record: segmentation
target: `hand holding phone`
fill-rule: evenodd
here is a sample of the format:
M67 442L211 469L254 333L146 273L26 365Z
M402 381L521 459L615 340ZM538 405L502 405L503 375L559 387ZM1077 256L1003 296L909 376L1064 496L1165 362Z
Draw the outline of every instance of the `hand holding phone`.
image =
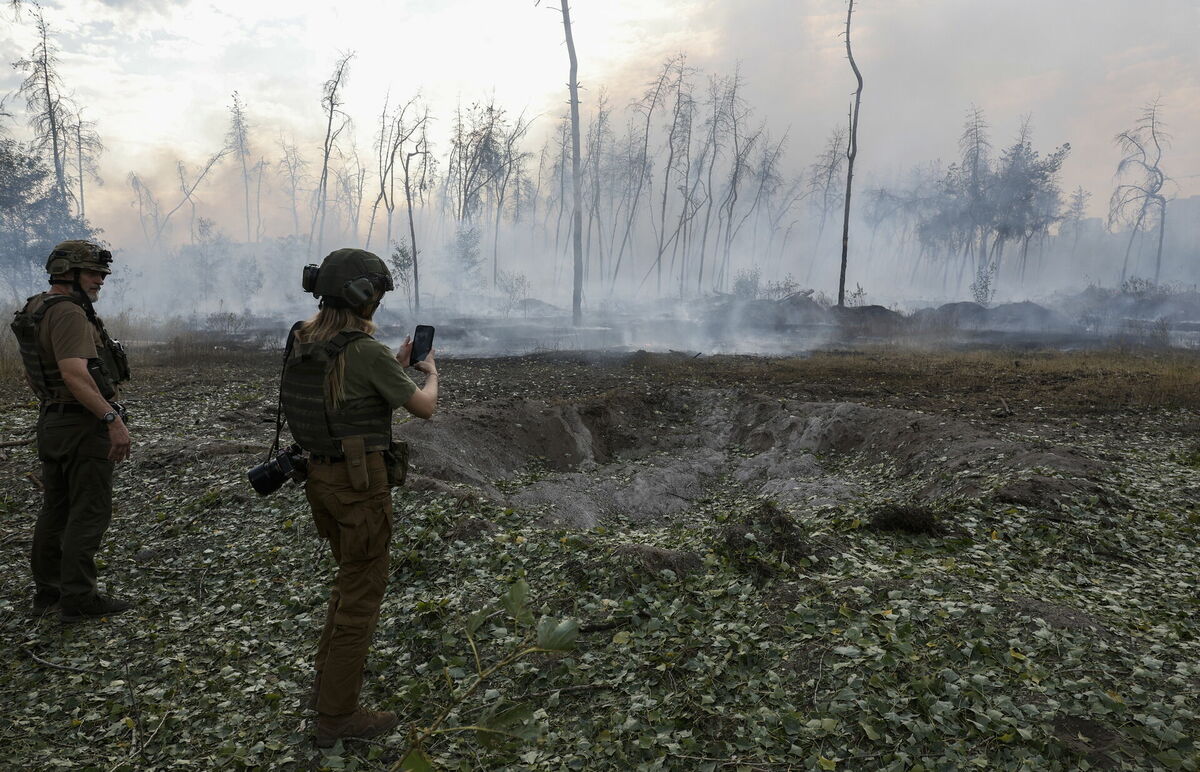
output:
M410 366L414 366L419 362L423 361L430 353L432 349L435 327L427 325L417 325L412 341L410 358L408 364Z

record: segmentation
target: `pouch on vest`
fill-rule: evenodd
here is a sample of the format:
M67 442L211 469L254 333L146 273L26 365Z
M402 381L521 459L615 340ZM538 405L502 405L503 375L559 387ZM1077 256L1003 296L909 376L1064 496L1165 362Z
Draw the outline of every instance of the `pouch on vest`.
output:
M384 451L384 459L386 467L389 487L398 487L403 486L406 480L409 463L409 447L407 442L399 441L392 441L388 450Z
M123 345L118 341L110 339L105 332L105 345L113 361L116 371L115 376L118 383L124 382L131 379L131 372L128 362L128 358Z
M95 383L102 397L108 400L112 398L116 395L116 389L114 384L108 373L108 369L101 358L91 358L87 360L87 371Z
M365 439L362 435L343 438L341 444L350 483L353 489L360 492L368 490L370 486L370 477L367 462L365 444Z

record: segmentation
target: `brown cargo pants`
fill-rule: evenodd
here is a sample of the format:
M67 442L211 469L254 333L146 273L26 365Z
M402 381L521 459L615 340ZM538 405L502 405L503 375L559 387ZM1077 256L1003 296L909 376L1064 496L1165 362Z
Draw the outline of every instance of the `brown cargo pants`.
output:
M113 464L108 458L110 444L106 425L89 413L43 411L37 423L37 445L44 488L43 505L35 526L31 554L31 568L37 592L47 595L59 594L64 606L78 606L96 594L97 571L94 559L111 519Z
M310 463L305 491L312 510L318 533L329 541L338 569L330 597L325 625L319 642L315 665L320 678L317 708L321 715L336 716L352 713L358 706L365 660L376 625L389 574L388 566L392 519L392 504L382 452L367 454L369 485L366 491L355 491L351 485L345 463Z

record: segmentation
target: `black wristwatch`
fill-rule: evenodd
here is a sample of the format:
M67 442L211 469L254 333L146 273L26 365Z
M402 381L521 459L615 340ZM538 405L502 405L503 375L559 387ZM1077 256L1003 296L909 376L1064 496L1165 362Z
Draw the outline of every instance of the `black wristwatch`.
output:
M116 421L119 415L116 411L111 411L104 414L101 419L105 424L110 424Z

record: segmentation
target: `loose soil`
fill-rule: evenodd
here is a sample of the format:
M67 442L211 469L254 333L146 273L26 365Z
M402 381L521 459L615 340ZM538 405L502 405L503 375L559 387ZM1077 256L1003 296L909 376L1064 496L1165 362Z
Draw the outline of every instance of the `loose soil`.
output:
M572 616L584 623L580 657L511 676L508 688L545 695L575 679L569 711L598 721L588 730L557 725L553 710L539 750L484 751L455 740L434 748L444 763L559 768L576 756L585 768L626 768L667 756L678 769L706 759L732 763L740 742L727 716L708 707L740 702L710 670L706 688L658 678L717 650L750 620L749 608L779 610L738 659L742 679L771 672L774 718L742 756L761 768L826 768L838 752L850 768L926 746L883 713L839 714L839 689L859 689L842 661L909 638L924 650L973 651L957 670L971 671L983 706L1010 718L957 718L946 750L970 758L1041 759L1052 766L1195 762L1197 662L1194 561L1165 547L1186 539L1194 554L1200 509L1200 376L1200 356L1179 351L953 351L856 348L796 358L588 352L440 361L442 401L435 421L397 420L414 458L408 488L398 492L393 585L381 624L368 696L420 723L432 709L422 695L445 686L436 673L467 664L440 653L460 618L519 575L545 583L539 613ZM140 607L113 622L64 628L51 618L30 620L27 554L41 481L30 438L36 409L20 383L0 383L0 564L11 578L0 597L6 756L25 767L171 764L321 767L322 755L293 747L308 731L299 707L330 570L299 493L290 487L262 500L243 482L246 469L262 460L273 434L278 354L228 351L185 366L148 351L127 393L135 451L117 475L114 521L104 549L103 581ZM697 711L695 720L663 714L658 735L676 738L660 748L606 706L625 688L593 681L572 663L642 673L628 683L655 683ZM699 593L690 613L706 630L656 639L673 596ZM903 653L870 689L914 690L925 660ZM405 740L400 734L380 746L344 750L342 762L371 769L398 758ZM1168 729L1150 731L1099 697L1068 697L1112 692ZM1086 674L1090 656L1150 661L1098 679ZM941 727L938 710L967 711L957 690L909 721ZM604 732L631 745L621 753L577 750ZM750 653L769 650L792 663L775 671ZM497 645L519 638L515 624L490 634ZM207 685L193 693L180 686L189 677Z

